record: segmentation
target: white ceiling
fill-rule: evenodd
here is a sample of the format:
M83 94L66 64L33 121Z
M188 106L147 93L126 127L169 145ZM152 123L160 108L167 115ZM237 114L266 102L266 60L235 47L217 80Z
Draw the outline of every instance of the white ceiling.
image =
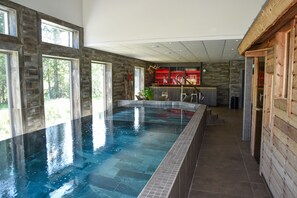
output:
M187 62L227 62L231 60L243 60L243 57L238 54L237 48L241 40L239 39L234 39L230 40L218 40L196 41L163 42L146 43L134 44L108 44L104 45L96 46L97 49L114 53L143 60L159 63Z
M251 24L261 9L266 0L179 0L127 0L123 1L113 0L82 0L83 6L83 12L84 38L85 46L139 59L158 63L191 62L224 62L242 59L237 52L238 45Z

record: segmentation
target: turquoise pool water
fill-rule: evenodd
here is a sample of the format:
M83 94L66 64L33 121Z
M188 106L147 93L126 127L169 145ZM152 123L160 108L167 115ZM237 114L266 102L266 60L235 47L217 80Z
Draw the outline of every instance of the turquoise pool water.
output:
M115 110L113 116L106 116L102 113L95 116L91 116L55 126L0 142L0 197L122 197L137 197L162 160L194 113L177 109L138 107L122 108Z

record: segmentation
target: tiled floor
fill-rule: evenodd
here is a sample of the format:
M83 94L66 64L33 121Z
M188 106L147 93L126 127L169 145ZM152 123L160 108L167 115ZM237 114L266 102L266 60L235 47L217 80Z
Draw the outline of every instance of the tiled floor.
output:
M213 198L238 197L258 198L271 197L263 180L259 175L259 168L257 163L249 153L249 143L241 141L242 123L242 111L225 108L212 108L212 112L219 114L219 119L224 119L219 121L207 126L200 153L193 179L189 195L189 198L198 197L200 198L209 197Z

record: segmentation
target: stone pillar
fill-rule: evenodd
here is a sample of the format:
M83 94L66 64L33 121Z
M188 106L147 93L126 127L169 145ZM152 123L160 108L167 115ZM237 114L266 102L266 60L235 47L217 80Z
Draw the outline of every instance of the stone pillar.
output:
M253 58L246 58L245 61L245 77L244 94L244 98L243 117L243 125L242 140L244 141L248 141L250 140L251 130L251 121L252 109L251 107L252 103L252 78L253 62Z
M80 64L78 60L73 60L72 63L71 71L72 75L71 79L72 81L71 89L72 95L72 99L71 103L72 107L72 113L73 119L77 119L81 117L81 102L80 89L81 91L80 84Z

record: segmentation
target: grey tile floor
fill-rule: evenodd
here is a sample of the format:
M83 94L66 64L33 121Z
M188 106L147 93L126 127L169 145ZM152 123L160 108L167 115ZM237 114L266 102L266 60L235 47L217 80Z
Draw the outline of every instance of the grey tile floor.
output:
M249 153L249 142L241 142L242 122L242 110L236 110L218 107L216 108L211 108L213 112L219 114L219 119L223 119L225 122L218 122L207 126L201 149L197 163L189 195L189 198L197 197L202 198L206 197L209 198L241 197L256 198L260 198L271 197L262 177L259 174L259 165Z

